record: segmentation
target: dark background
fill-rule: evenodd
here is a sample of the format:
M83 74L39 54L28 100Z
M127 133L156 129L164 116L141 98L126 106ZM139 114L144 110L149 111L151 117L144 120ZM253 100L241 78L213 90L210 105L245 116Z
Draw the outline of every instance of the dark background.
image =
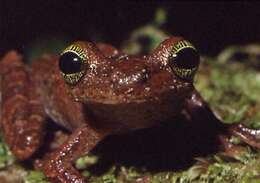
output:
M0 0L0 55L9 49L15 48L21 51L28 50L28 45L32 42L40 38L46 39L58 37L65 37L72 40L78 39L89 40L94 40L100 39L115 45L119 46L121 42L127 38L132 30L149 22L152 18L157 8L162 7L166 9L168 13L168 22L162 27L167 31L175 35L181 35L192 41L204 54L216 55L220 51L226 46L232 44L238 44L255 43L260 41L260 2L255 2L251 3L247 2L193 2L149 1L86 1L46 1L6 1Z

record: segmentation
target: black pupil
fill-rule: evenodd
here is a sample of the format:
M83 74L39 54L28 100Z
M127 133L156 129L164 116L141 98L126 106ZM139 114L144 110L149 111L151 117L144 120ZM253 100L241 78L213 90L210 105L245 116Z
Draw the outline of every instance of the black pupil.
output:
M59 63L59 67L62 72L66 74L71 74L80 72L82 69L83 62L81 58L75 53L71 52L65 52L60 58Z
M182 68L188 69L196 67L199 65L200 57L197 51L191 48L185 48L181 50L177 53L176 59L175 57L174 60L175 64L176 62L177 67Z

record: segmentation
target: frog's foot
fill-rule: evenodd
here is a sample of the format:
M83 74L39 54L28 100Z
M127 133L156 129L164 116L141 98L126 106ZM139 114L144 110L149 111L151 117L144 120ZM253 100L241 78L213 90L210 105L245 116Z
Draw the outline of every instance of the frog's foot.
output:
M36 93L35 92L31 78L29 73L22 61L21 56L14 51L11 51L5 56L0 64L1 72L2 75L0 88L2 92L1 105L2 109L1 114L1 123L3 130L4 134L4 138L16 158L20 160L24 160L28 158L37 150L41 143L43 135L43 130L45 118L44 112L40 102Z
M233 124L227 127L228 133L232 135L240 138L241 140L242 141L251 146L255 148L260 149L260 129L257 129L259 130L249 128L244 125L240 123L238 124Z
M71 182L80 183L85 183L89 182L86 178L81 175L74 167L73 165L76 159L77 159L83 155L87 154L101 139L103 139L104 135L96 132L96 131L89 127L85 126L85 127L80 128L74 132L72 134L63 145L57 149L54 153L51 154L45 162L44 167L44 172L47 178L52 182L71 183Z
M65 163L61 161L64 161L60 158L53 159L46 163L44 169L45 174L49 180L50 181L54 183L58 182L63 183L88 183L88 181L70 164L72 163L67 162Z
M247 148L244 146L243 146L236 144L232 143L229 136L221 134L217 136L219 137L218 138L220 142L220 150L227 156L233 158L239 157L245 152L247 152Z
M145 176L137 179L133 182L131 183L150 183L151 181L149 176Z
M241 141L255 148L260 149L260 129L256 130L245 127L242 123L229 125L230 124L225 124L219 119L218 119L208 105L199 94L199 93L195 91L192 95L191 98L186 101L185 106L188 113L194 121L198 121L202 124L199 124L205 127L204 129L215 134L219 137L221 144L222 148L224 148L224 151L234 152L238 151L242 149L241 146L236 145L231 143L228 139L232 136L238 137L242 140Z
M18 160L25 160L31 157L38 149L41 145L43 140L42 129L43 129L42 125L38 125L37 123L41 123L42 122L42 118L38 118L40 119L35 120L16 121L16 123L12 126L13 130L12 132L14 136L9 146L10 146L11 150L15 156ZM20 122L24 124L21 126ZM35 125L33 124L31 123L35 123Z

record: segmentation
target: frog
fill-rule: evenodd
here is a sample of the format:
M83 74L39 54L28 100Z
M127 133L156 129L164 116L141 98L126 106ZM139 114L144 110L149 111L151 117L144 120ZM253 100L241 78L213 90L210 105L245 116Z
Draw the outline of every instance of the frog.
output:
M123 52L109 44L83 41L76 41L71 44L59 55L44 55L28 66L23 63L22 56L15 51L11 51L2 59L0 67L1 114L0 120L4 138L17 160L23 161L32 157L42 145L46 134L47 118L51 118L55 122L70 132L64 143L48 154L44 160L42 168L46 177L52 182L71 183L90 183L89 179L81 175L75 167L75 161L92 150L103 140L109 136L129 133L133 133L138 130L154 127L166 121L176 122L176 115L185 114L193 121L203 121L207 123L199 123L194 125L207 131L216 133L219 149L232 156L241 149L242 144L235 144L230 141L231 136L238 137L241 141L255 149L260 149L260 130L247 127L243 122L239 123L225 124L215 114L194 86L193 82L200 63L200 56L198 51L192 43L182 37L172 36L163 41L150 53L146 55L129 55Z

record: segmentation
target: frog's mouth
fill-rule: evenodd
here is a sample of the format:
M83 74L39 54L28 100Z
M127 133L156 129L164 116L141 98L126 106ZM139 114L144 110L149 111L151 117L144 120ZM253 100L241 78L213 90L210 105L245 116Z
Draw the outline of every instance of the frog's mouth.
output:
M182 89L174 90L169 89L165 90L161 90L156 97L154 92L151 96L144 97L142 94L139 99L135 96L132 96L136 98L125 98L125 96L118 96L112 99L111 96L107 98L99 99L98 98L94 99L93 98L83 101L85 109L91 113L91 114L96 120L94 125L99 125L95 123L101 122L101 126L107 125L107 128L113 128L113 123L117 127L121 124L120 128L132 129L132 130L151 127L160 122L166 121L170 119L174 119L174 116L178 114L181 109L183 102L187 97L191 95L192 87L191 83L188 87L184 85Z

